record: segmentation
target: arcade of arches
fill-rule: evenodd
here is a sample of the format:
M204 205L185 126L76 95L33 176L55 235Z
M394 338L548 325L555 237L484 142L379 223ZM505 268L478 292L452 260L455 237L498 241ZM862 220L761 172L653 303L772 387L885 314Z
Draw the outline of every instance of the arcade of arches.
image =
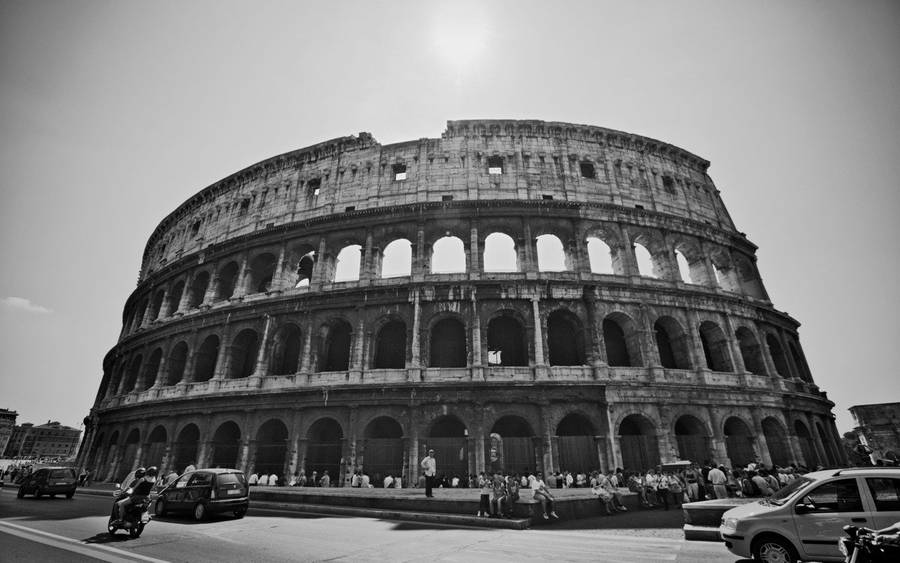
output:
M419 461L426 449L435 449L439 473L465 475L486 470L531 471L587 471L617 467L639 470L677 459L715 462L737 467L756 460L777 465L836 466L842 462L833 444L837 436L832 422L813 414L752 411L722 415L717 408L686 406L675 416L677 406L655 408L603 405L574 401L542 405L524 402L510 411L508 406L460 402L455 408L434 404L414 409L335 406L326 410L221 414L204 419L168 417L162 423L118 424L98 430L91 442L87 464L100 478L114 480L142 464L180 472L190 463L213 467L236 467L244 471L289 474L302 469L309 475L328 471L335 486L344 486L354 470L365 469L378 487L386 474L399 475L408 483L419 476Z

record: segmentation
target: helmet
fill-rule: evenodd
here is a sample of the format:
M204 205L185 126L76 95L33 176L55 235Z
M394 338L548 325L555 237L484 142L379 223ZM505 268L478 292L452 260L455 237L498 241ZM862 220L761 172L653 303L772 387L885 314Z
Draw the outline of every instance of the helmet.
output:
M142 478L145 474L146 470L142 466L135 471L135 478Z
M156 466L151 466L146 470L146 474L147 476L156 477L158 473L158 470Z

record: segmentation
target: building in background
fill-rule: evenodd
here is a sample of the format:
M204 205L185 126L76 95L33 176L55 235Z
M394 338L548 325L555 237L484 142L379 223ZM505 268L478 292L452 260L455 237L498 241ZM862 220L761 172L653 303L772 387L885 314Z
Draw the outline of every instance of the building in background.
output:
M896 464L900 461L900 402L852 406L849 410L855 422L854 431L860 443L871 449L870 458L873 464L881 460L888 460Z
M0 409L0 454L4 453L14 430L15 425L15 421L18 415L17 411L13 411L6 409Z
M76 453L81 435L81 430L63 425L55 421L48 421L47 423L36 426L29 422L15 427L5 450L5 457L11 458L56 459L62 460L71 457Z
M750 463L838 466L846 463L827 394L816 386L799 342L799 322L772 305L756 265L756 247L734 224L709 174L707 161L683 149L655 139L594 126L538 121L475 120L449 122L443 135L382 146L368 133L330 140L253 164L198 192L161 221L145 246L138 285L124 305L120 338L107 355L79 465L94 468L98 479L116 479L141 464L182 471L187 464L286 474L328 470L340 485L361 467L376 479L388 473L416 483L424 451L435 449L439 471L449 477L500 468L515 471L645 469L680 459L740 466Z

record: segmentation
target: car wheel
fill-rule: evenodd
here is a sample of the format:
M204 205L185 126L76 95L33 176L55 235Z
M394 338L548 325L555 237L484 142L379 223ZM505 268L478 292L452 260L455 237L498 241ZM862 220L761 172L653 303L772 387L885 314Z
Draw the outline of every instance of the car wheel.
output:
M202 521L206 519L207 515L207 510L205 505L201 501L195 505L193 512L194 519L198 521Z
M72 499L75 493L75 491L69 491L71 492L67 492L65 496L66 496L67 499Z
M752 549L755 560L765 563L793 563L797 561L797 555L793 547L783 539L776 537L767 537L756 541Z
M35 498L38 499L42 498L43 494L43 492L39 487L35 489L34 494Z
M160 517L164 516L166 512L166 506L164 498L159 498L156 502L154 509L154 514Z
M24 498L25 494L25 492L24 487L20 487L17 492L17 498Z
M247 509L245 508L239 508L234 511L234 516L239 519L244 517L246 513Z

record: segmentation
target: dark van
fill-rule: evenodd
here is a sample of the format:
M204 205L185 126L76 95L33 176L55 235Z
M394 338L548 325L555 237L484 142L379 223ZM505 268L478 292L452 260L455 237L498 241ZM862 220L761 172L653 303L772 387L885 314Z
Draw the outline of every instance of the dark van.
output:
M40 498L44 495L54 496L58 494L63 494L70 499L74 496L77 486L77 477L74 469L67 467L43 467L35 470L29 475L23 477L18 480L20 484L17 495L19 499L28 494L34 494L35 498Z

